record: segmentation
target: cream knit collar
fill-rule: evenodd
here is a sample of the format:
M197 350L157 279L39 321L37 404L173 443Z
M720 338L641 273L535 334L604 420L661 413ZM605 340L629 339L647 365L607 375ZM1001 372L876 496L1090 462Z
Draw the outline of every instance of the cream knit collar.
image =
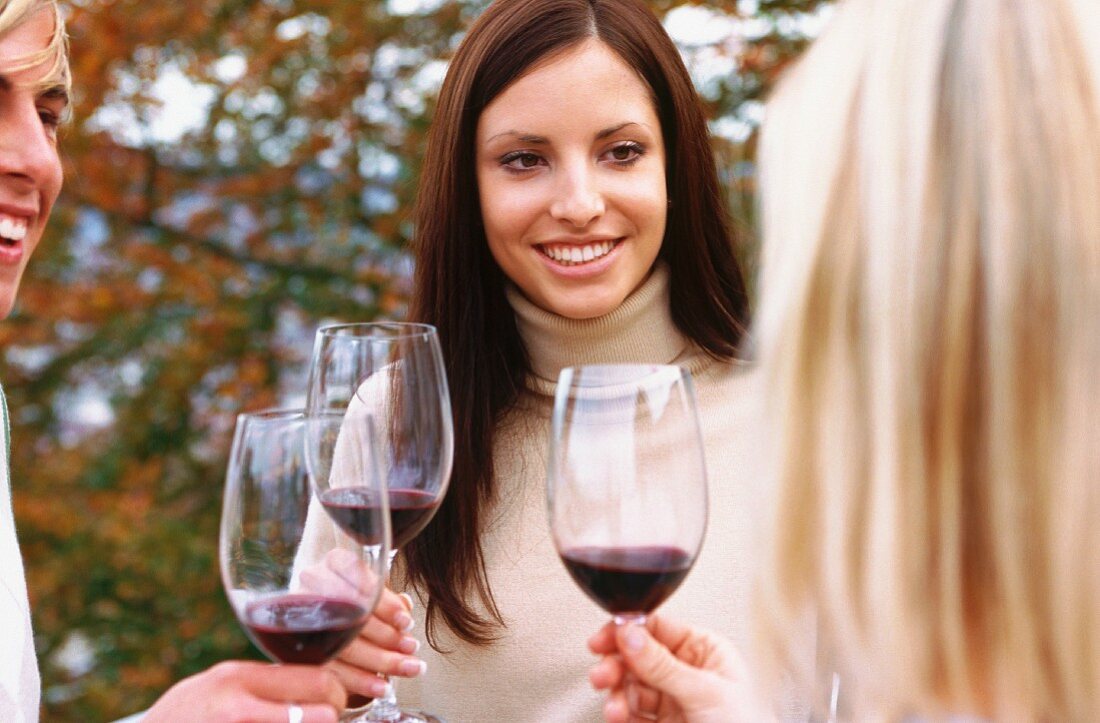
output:
M637 363L681 364L691 369L706 361L706 355L697 353L694 345L676 327L670 314L670 281L667 266L659 262L648 277L618 308L601 317L579 320L566 318L544 310L530 302L518 289L511 285L506 288L507 299L515 312L518 330L527 350L533 373L527 384L533 391L553 395L560 369L584 364Z

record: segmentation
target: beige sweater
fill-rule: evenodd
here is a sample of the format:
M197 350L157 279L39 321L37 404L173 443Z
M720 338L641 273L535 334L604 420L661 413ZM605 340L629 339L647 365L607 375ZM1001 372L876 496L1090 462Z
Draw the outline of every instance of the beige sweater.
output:
M659 611L723 633L746 649L751 638L750 601L762 511L771 494L759 466L763 456L759 375L740 363L719 363L703 354L678 332L669 313L668 270L659 266L647 281L616 310L603 318L579 321L562 318L535 307L513 289L508 293L535 372L527 384L531 392L500 426L494 456L498 478L498 500L483 538L489 582L507 626L498 642L488 647L471 646L443 631L441 648L450 652L444 656L424 644L419 654L427 663L427 673L416 680L397 679L399 702L442 716L452 723L495 721L600 721L603 696L590 688L586 672L596 660L584 643L609 617L578 589L558 558L549 534L545 497L545 480L550 414L557 373L565 366L589 363L676 363L687 367L693 375L706 446L710 499L709 525L700 557L683 584ZM417 633L424 635L423 607L417 606Z

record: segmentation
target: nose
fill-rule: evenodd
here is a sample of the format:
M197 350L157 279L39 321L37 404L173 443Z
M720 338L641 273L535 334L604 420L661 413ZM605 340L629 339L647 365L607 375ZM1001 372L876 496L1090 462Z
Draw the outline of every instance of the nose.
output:
M0 178L32 186L43 183L50 176L58 162L56 147L41 119L33 99L13 98L8 93L8 98L0 103L0 122Z
M605 200L596 175L596 170L584 162L576 162L563 168L550 209L553 219L564 221L577 228L583 228L597 219L605 213Z

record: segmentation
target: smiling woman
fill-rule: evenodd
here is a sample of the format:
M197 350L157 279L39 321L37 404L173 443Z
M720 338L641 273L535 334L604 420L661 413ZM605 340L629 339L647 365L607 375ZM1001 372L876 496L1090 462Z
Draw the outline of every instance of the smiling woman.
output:
M747 641L749 583L756 553L755 522L770 497L759 473L756 375L736 358L748 317L747 300L701 104L674 43L641 0L496 0L474 23L454 56L440 92L418 189L412 319L438 327L451 393L455 434L454 466L448 493L433 521L401 553L393 584L416 593L427 604L414 610L428 646L418 648L430 673L401 687L401 697L457 723L464 721L594 720L601 700L588 686L584 625L601 620L558 561L546 519L545 475L550 412L560 370L578 364L637 363L677 364L689 369L697 388L707 460L712 515L703 552L669 609L696 612L738 640ZM377 617L334 666L349 689L370 696L377 672L415 677L423 671L407 620Z
M615 310L648 275L657 257L664 235L667 211L664 146L659 121L648 90L642 79L601 41L590 39L523 76L492 101L482 114L477 127L477 174L485 233L491 255L511 281L537 306L567 318L595 318Z

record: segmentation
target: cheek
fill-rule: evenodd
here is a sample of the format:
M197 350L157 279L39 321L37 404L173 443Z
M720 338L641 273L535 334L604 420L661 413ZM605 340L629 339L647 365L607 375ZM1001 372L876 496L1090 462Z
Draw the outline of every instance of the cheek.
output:
M502 248L511 243L517 243L521 241L530 227L539 205L529 189L521 189L490 183L481 186L480 203L484 227L491 249L495 247Z
M663 235L667 219L668 201L663 177L646 184L636 184L629 188L629 193L624 199L624 206L640 232L647 235L655 234L659 237Z
M59 157L55 157L55 162L49 174L42 187L43 203L45 212L44 216L48 216L48 211L51 210L59 195L63 184L63 169Z

